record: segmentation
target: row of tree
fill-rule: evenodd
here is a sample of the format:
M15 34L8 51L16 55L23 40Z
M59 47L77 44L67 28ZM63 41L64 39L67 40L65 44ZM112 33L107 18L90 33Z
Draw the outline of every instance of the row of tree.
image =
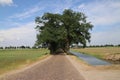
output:
M16 46L18 47L14 46L10 46L8 47L0 47L0 49L31 49L31 47L29 46Z
M116 45L110 44L107 44L103 45L91 45L87 47L120 47L120 44Z
M40 46L32 46L34 47L26 46L12 46L4 47L0 47L0 49L34 49L43 48L47 48L47 46L46 45L42 45Z
M85 47L120 47L120 44L116 45L110 44L107 44L103 45L90 45ZM71 45L71 48L82 48L82 46L80 45Z
M47 46L41 46L37 47L33 46L34 47L26 46L20 46L16 47L14 46L10 46L8 47L0 47L0 49L32 49L43 48L47 48ZM85 46L88 47L120 47L120 44L116 45L108 44L104 45L95 45ZM84 46L82 46L76 45L78 46L74 45L71 45L71 48L82 48Z

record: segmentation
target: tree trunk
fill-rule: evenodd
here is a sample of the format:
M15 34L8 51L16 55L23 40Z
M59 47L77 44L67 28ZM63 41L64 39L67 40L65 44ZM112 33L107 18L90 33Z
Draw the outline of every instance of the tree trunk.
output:
M67 38L66 42L65 51L68 55L70 47L68 46L70 46L69 41Z
M66 46L66 52L67 54L70 48L70 33L68 25L66 28L67 29L67 33Z

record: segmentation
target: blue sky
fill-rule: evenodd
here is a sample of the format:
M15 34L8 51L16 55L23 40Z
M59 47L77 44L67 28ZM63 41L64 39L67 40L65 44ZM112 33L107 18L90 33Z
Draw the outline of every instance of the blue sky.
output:
M42 16L45 12L60 13L65 9L72 9L72 10L81 12L85 13L88 18L86 19L91 22L94 26L93 30L91 32L91 43L89 44L96 44L94 45L101 44L120 44L120 36L119 38L120 32L120 0L0 0L0 46L19 46L24 45L33 46L36 40L36 36L35 23L34 21L36 16Z

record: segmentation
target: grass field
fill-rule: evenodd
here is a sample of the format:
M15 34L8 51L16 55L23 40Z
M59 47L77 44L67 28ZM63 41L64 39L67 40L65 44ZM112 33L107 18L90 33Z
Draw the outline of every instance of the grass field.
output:
M20 67L20 66L25 64L29 64L36 61L37 60L39 60L42 56L47 54L48 52L49 54L49 50L45 49L25 49L21 50L0 50L0 74L1 74L10 70L16 69L16 68Z
M96 48L86 48L82 49L84 48L76 49L70 49L74 51L83 53L88 54L94 56L98 58L104 59L105 56L111 54L117 54L115 53L120 54L120 47L100 47Z

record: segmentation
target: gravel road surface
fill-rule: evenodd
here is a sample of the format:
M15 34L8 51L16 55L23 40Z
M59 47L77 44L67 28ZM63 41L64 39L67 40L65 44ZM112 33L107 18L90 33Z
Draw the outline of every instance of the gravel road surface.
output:
M45 61L40 63L41 64L38 64L32 67L20 72L13 74L5 76L3 77L5 78L1 79L0 80L84 80L84 79L73 65L68 59L66 56L67 55L53 55L52 57Z

